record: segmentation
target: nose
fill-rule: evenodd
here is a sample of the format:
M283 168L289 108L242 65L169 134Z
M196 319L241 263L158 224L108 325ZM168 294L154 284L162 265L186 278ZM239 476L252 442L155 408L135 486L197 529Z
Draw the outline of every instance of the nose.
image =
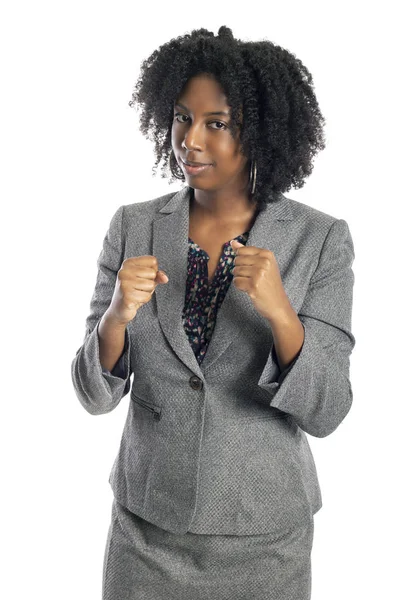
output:
M192 150L194 149L202 151L202 140L200 139L199 130L192 126L187 130L182 143L182 147L188 150Z

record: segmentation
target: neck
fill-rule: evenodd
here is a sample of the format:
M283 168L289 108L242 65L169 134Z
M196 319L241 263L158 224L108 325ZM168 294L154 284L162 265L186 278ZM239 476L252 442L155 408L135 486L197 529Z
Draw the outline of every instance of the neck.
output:
M195 214L205 220L209 220L215 223L239 223L251 219L258 211L257 205L251 201L249 195L243 191L232 192L228 190L220 190L210 191L194 189L191 196L190 209L191 214Z

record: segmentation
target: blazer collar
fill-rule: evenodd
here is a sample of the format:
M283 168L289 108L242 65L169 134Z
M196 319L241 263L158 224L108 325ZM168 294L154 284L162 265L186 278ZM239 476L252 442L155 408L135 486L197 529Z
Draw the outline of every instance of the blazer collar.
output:
M250 321L255 325L268 328L268 321L257 312L247 294L236 288L232 282L218 312L214 330L205 356L201 365L199 365L184 328L182 318L186 289L188 249L190 187L186 186L173 195L170 199L159 211L162 215L153 221L153 255L157 257L159 268L168 273L169 283L157 285L155 293L159 322L168 341L174 351L188 368L201 377L228 348L240 334L244 325ZM276 194L273 202L267 204L266 208L259 212L252 226L246 246L255 246L272 250L279 264L280 256L288 242L285 233L285 221L293 220L291 201L282 194Z

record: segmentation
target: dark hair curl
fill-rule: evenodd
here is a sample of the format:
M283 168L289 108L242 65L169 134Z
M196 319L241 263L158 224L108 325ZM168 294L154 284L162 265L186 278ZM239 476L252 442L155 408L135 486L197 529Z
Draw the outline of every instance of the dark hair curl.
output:
M297 189L303 187L305 178L311 174L313 167L312 161L317 152L325 148L324 121L315 95L312 75L299 59L284 48L265 40L252 42L235 39L230 28L221 26L217 36L203 28L173 39L162 45L141 63L140 74L128 105L141 108L140 130L144 136L155 144L156 158L152 174L162 159L162 177L167 177L167 166L173 177L184 182L185 178L172 151L171 136L174 105L189 78L199 74L210 74L216 78L223 90L231 110L230 129L234 136L239 127L241 150L250 161L256 161L257 171L255 190L251 198L261 210L270 201L293 186ZM242 108L244 120L240 126L240 112Z

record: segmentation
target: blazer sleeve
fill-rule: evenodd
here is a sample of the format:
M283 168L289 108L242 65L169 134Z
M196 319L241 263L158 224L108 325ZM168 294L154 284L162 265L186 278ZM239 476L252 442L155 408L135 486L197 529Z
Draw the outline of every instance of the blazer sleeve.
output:
M355 345L355 339L351 331L351 325L354 279L352 265L355 257L352 237L347 222L339 218L330 227L322 249L318 265L311 279L305 298L298 315L304 329L304 340L301 350L292 363L281 373L273 344L258 384L270 394L271 400L270 405L290 414L300 427L309 434L318 437L325 437L335 430L350 410L353 398L351 383L349 378L350 356Z
M91 414L95 415L107 413L113 410L130 390L130 377L132 373L130 361L131 346L128 331L126 327L124 347L121 356L111 372L101 366L99 352L99 338L98 329L100 321L110 304L114 291L117 274L123 261L123 222L124 206L120 206L113 216L103 242L103 247L97 261L98 272L94 291L90 304L90 313L86 320L86 330L82 346L77 351L71 365L71 373L73 385L77 396L84 408Z

